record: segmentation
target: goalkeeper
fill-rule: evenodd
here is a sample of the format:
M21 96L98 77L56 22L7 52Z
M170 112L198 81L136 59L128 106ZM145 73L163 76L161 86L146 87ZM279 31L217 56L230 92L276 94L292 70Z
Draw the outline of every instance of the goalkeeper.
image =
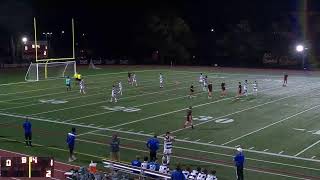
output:
M81 78L81 74L77 73L75 73L74 77L75 79L78 83L79 84L81 80L82 76Z
M71 80L69 76L67 76L65 80L66 85L67 87L67 91L71 91Z

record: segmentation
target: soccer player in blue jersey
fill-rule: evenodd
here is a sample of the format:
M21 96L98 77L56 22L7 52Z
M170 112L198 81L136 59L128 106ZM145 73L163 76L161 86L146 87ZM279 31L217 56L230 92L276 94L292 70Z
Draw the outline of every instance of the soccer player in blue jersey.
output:
M69 76L67 76L65 80L66 85L67 87L67 91L71 90L71 80Z
M237 180L242 180L244 179L243 170L244 170L245 156L244 156L242 148L237 148L237 152L235 156L234 157L234 163L236 167L236 170Z
M30 121L29 122L28 117L26 117L25 122L23 124L24 131L25 137L25 142L27 147L32 146L31 142L32 140L32 125Z
M74 155L74 150L76 135L76 129L73 127L71 131L71 133L70 131L67 135L67 139L66 141L68 145L69 151L69 162L71 162L77 159L76 158Z

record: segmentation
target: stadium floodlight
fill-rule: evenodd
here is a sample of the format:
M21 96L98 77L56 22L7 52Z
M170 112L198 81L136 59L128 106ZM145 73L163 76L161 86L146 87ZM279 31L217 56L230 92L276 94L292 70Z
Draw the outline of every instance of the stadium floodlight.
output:
M28 40L27 37L22 37L22 41L25 45Z
M299 52L303 52L305 48L304 47L303 45L297 45L296 47L296 51Z

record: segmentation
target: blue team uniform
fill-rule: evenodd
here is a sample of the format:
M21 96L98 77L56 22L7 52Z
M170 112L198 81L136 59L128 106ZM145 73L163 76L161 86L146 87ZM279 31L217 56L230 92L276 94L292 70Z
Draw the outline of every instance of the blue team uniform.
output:
M131 163L132 166L135 167L141 168L141 161L140 161L136 159L137 160L133 160ZM139 173L139 171L132 171L135 173Z
M70 132L71 133L68 133L66 142L67 142L70 152L73 152L74 147L75 143L76 135L75 134Z
M171 175L171 179L174 180L186 180L185 176L184 175L181 170L175 170Z
M236 167L237 180L243 180L243 173L245 158L243 153L241 152L240 152L236 154L234 158L234 162Z
M23 126L25 137L25 141L27 146L31 146L32 134L32 125L30 121L26 120L23 124Z

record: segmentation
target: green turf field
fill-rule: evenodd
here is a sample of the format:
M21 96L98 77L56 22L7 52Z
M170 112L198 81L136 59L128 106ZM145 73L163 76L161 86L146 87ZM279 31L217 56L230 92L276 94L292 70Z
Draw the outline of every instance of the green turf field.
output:
M187 166L199 166L211 169L216 169L219 180L227 180L234 179L235 173L232 160L236 147L240 146L245 149L246 161L245 178L253 180L320 179L320 101L320 78L316 75L308 75L301 73L289 74L289 83L287 87L282 87L282 79L283 75L281 71L223 70L216 70L205 68L177 68L173 69L162 67L128 67L114 66L97 70L79 69L87 84L87 95L80 95L78 86L73 86L72 92L67 92L63 79L52 80L30 83L18 83L23 81L25 71L9 71L1 72L0 87L0 140L1 148L34 155L51 156L66 163L68 156L65 140L66 134L72 127L76 127L78 136L76 149L78 160L73 163L80 164L88 164L91 159L97 161L108 156L109 152L108 144L112 134L116 132L121 139L121 160L129 162L137 155L143 156L148 154L145 145L146 140L154 134L162 135L167 131L171 131L175 136L173 166L177 161ZM250 95L239 100L235 99L238 81L244 82L245 78L251 83L257 79L259 86L259 92L257 97ZM33 126L33 141L37 146L29 148L24 147L22 126L24 115L30 115ZM198 84L199 72L208 75L209 81L213 81L214 97L209 100L206 93L201 90ZM116 104L109 102L112 84L121 80L124 87L124 93ZM182 129L188 106L193 106L193 113L195 129ZM127 71L136 71L138 82L138 87L129 86L127 82ZM221 81L227 82L228 96L220 99L220 85ZM196 86L196 97L191 99L187 98L191 82ZM159 89L159 75L161 71L165 78L165 85L164 89ZM251 84L248 93L252 92Z

